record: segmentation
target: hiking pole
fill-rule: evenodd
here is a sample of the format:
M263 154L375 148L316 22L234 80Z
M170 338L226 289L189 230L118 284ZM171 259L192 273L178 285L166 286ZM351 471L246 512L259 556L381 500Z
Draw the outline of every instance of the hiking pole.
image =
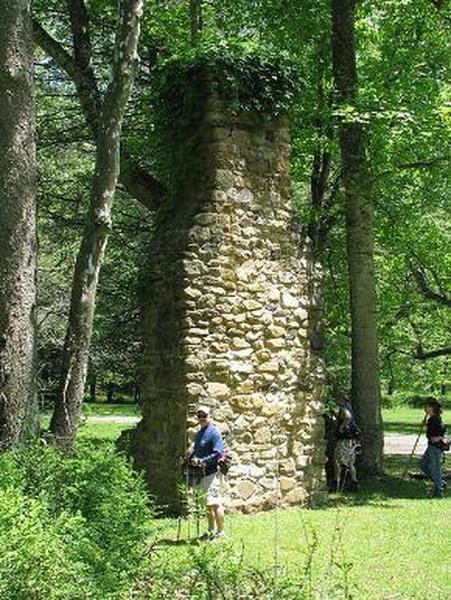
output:
M401 477L401 482L403 481L408 471L412 458L414 454L420 438L423 431L423 428L426 422L427 416L427 414L422 421L421 424L418 434L411 452L406 463L406 465Z
M194 494L195 492L195 504L196 524L196 538L200 538L200 507L199 494L199 490L195 488Z
M200 537L201 517L201 501L203 498L202 489L201 487L204 477L206 477L206 469L205 464L202 464L202 477L200 481L193 491L195 495L194 497L195 501L196 528L196 535L198 539Z
M184 508L184 504L186 505L186 487L184 491L183 488L183 484L179 484L180 504L180 512L178 516L177 529L177 535L176 540L178 543L181 539L182 527L182 519L183 517L182 512ZM185 475L186 479L185 486L187 487L188 478L186 474L186 467L184 466L184 462L181 461L181 469L182 471L181 476Z

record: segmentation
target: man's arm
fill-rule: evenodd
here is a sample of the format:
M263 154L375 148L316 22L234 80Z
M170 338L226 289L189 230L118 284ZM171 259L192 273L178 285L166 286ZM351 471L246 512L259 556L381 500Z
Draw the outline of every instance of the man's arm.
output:
M201 463L208 464L218 460L221 455L224 451L224 445L222 437L219 431L216 430L212 435L212 451L205 457L201 459Z

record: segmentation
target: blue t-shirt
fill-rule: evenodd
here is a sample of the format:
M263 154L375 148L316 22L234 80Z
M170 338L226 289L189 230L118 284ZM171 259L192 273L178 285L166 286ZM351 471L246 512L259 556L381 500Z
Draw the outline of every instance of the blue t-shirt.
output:
M201 459L205 466L205 472L207 476L217 471L217 462L224 451L224 445L221 433L213 423L209 423L207 426L199 431L196 436L194 446L193 457Z

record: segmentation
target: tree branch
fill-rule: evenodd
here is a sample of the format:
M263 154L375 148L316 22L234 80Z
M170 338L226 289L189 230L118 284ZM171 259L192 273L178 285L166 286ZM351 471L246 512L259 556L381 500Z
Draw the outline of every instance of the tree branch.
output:
M92 68L92 47L89 28L89 19L85 5L83 0L68 0L68 8L70 17L73 41L74 57L74 62L77 67L77 80L76 85L80 101L87 121L95 138L98 136L98 115L100 111L102 102L94 72Z
M79 75L77 66L72 56L66 51L62 45L51 36L46 31L34 17L33 22L33 35L35 43L50 56L61 69L75 82Z
M391 175L401 170L410 170L427 169L433 167L442 162L450 161L451 157L450 155L443 155L441 156L433 157L429 159L419 160L410 162L395 164L395 168L383 171L375 175L375 179L381 178L387 175Z
M75 85L83 113L95 140L99 129L99 118L101 101L93 73L85 72L82 67L86 64L87 48L74 50L75 55L81 55L83 59L79 65L66 49L46 31L37 20L33 18L33 32L35 41L69 77ZM131 195L149 210L154 211L160 207L166 191L164 186L149 173L135 162L125 147L121 149L121 166L120 181ZM81 40L82 36L74 33L74 39ZM81 20L72 26L81 27ZM81 0L73 0L74 4ZM92 70L88 61L89 70Z
M451 347L447 347L441 348L435 350L424 352L420 346L417 351L415 358L419 360L426 360L437 357L441 356L450 355L451 353Z
M139 21L140 15L136 13L136 2L132 0L120 3L121 14L119 18L113 62L113 73L112 78L107 90L103 106L105 118L105 124L114 128L116 123L122 121L125 104L124 98L128 98L132 82L132 78L130 75L134 70L135 65L138 59L137 53L133 50L136 46L136 27L139 31Z
M419 266L411 262L410 265L410 270L415 281L418 289L421 294L425 297L438 303L446 306L451 307L451 298L449 295L433 289L429 286L423 269Z

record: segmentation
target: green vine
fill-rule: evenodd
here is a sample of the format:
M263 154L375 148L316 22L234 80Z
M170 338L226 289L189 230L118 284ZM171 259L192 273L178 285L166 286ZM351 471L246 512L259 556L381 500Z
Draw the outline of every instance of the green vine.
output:
M159 173L170 191L170 197L179 193L181 185L189 187L189 183L203 168L197 148L199 128L205 116L205 104L209 94L213 91L220 97L228 114L247 112L262 124L267 118L274 118L288 111L293 102L299 82L297 73L286 57L267 49L244 47L240 45L223 44L218 46L197 48L181 56L174 56L162 61L155 70L152 101L157 143L155 150Z

